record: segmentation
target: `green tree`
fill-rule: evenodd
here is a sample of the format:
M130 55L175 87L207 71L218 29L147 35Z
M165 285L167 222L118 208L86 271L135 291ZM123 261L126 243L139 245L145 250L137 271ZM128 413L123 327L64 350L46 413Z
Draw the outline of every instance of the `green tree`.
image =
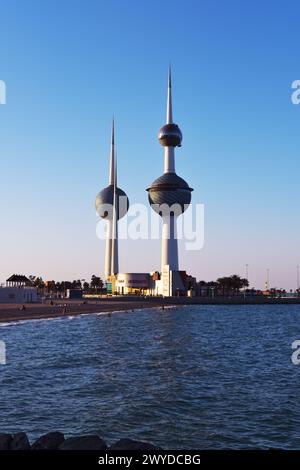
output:
M81 280L74 280L72 283L72 288L75 289L82 289L82 285Z
M42 278L43 277L33 276L35 275L30 275L29 278L33 286L37 288L39 292L43 291L45 287L45 284Z
M83 284L83 288L85 292L89 292L88 291L90 287L89 283L88 282L84 282Z
M230 277L220 277L222 278L218 278L217 281L219 287L222 292L222 294L224 297L226 293L228 296L232 286L231 279Z
M93 275L91 279L90 287L96 291L96 293L99 289L101 291L104 285L102 279L100 277Z
M235 274L234 275L217 279L217 282L221 290L223 295L229 295L230 293L234 293L238 294L242 288L245 288L249 286L249 284L248 280L239 276Z

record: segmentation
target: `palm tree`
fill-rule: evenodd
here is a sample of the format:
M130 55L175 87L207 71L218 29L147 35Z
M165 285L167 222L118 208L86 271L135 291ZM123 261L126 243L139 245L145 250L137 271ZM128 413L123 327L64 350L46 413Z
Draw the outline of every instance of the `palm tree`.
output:
M84 282L83 285L83 290L86 292L88 292L90 286L88 282Z
M222 295L225 296L225 292L228 296L231 289L232 285L231 279L232 278L228 277L217 278L217 282L219 286L222 291Z
M249 283L247 279L243 278L242 278L238 275L235 274L230 276L217 279L217 282L222 291L224 297L225 293L229 295L231 291L235 292L237 294L239 293L241 289L249 286Z
M232 289L237 293L239 293L241 289L249 286L249 284L248 280L239 276L235 274L231 276Z
M42 293L45 287L45 284L42 278L43 277L33 276L35 275L30 275L29 278L33 286L36 287L39 293Z
M101 290L103 287L103 282L101 278L94 275L93 275L91 279L91 283L90 284L91 288L96 290L96 293L99 288Z

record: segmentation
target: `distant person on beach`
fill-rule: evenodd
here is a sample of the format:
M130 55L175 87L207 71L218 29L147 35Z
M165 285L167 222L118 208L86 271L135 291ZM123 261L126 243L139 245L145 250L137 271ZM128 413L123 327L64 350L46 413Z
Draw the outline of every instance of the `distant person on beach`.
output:
M25 305L23 304L21 308L20 307L20 311L25 311L26 309Z
M62 313L65 314L67 311L67 306L65 305L64 304Z

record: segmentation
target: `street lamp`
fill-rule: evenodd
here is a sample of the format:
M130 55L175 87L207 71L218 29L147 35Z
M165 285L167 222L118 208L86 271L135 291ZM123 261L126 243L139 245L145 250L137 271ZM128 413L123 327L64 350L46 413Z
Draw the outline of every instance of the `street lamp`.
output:
M266 284L268 292L270 289L270 284L269 286L270 282L270 270L268 267L267 272L267 279Z
M248 269L249 267L248 262L245 266L245 278L248 282ZM246 285L244 285L244 301L246 298ZM249 282L248 283L249 285Z

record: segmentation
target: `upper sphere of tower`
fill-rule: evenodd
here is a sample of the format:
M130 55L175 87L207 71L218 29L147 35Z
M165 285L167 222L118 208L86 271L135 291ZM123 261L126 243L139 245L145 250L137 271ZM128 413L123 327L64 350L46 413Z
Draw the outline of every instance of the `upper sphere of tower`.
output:
M177 124L173 123L169 124L167 124L163 126L160 130L158 135L158 139L161 145L166 146L176 147L177 146L181 147L182 138L182 134L180 129Z
M96 197L95 205L98 215L102 218L106 220L112 220L113 218L114 191L114 186L115 185L111 184L100 191ZM118 210L117 217L118 220L122 218L127 213L129 206L129 201L127 196L125 192L121 189L117 187L116 190L116 194Z

